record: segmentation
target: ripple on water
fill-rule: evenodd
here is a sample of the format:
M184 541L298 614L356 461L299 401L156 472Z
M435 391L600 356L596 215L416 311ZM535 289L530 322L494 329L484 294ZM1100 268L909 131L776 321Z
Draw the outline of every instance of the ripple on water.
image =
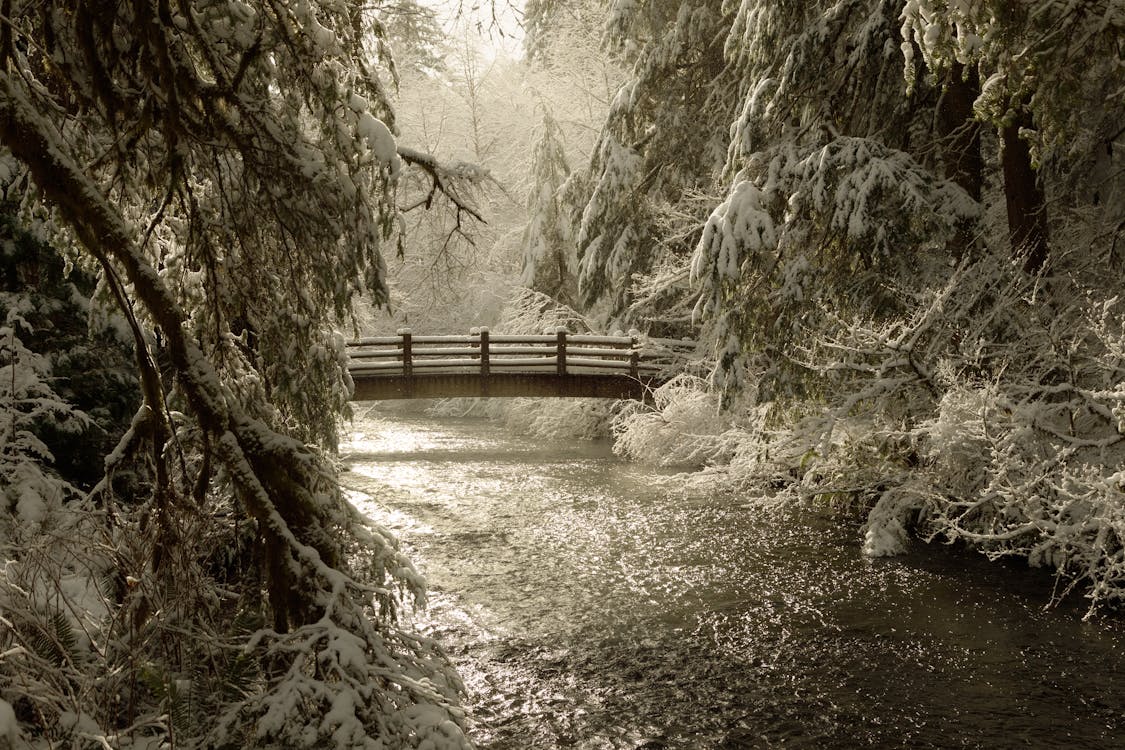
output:
M963 556L926 552L889 560L864 560L854 532L813 511L759 507L751 498L686 496L667 475L616 462L604 447L526 440L485 423L366 419L358 427L370 436L347 442L350 488L371 498L365 509L400 534L434 589L429 610L417 622L443 639L465 678L477 742L486 748L999 747L1125 747L1125 684L1120 665L1121 632L1113 624L1086 624L1072 611L1042 612L1048 591L1040 580Z

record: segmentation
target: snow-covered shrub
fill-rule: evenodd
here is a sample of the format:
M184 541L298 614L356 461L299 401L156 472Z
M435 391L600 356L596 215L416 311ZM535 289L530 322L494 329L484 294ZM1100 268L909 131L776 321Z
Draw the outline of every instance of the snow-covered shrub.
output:
M127 426L138 401L131 342L123 334L123 320L92 300L98 290L95 278L79 268L69 268L61 255L14 217L15 207L0 201L0 359L0 366L14 366L4 377L7 407L39 413L24 419L22 440L34 433L40 455L52 454L48 462L59 477L82 489L89 489L101 476L101 460ZM13 423L8 419L10 436Z
M842 309L799 320L785 350L786 366L800 373L796 388L774 391L766 401L753 389L743 392L741 402L722 412L716 394L702 382L682 378L657 392L656 408L630 405L614 421L617 451L629 457L661 464L711 465L707 478L728 487L774 487L784 497L829 506L862 524L864 553L877 556L902 552L914 534L931 541L958 542L992 557L1012 556L1055 569L1061 577L1060 592L1081 588L1091 600L1091 610L1125 601L1125 486L1120 468L1125 456L1125 309L1098 264L1076 256L1061 256L1049 277L1030 276L1004 254L986 254L941 274L903 278L885 291L899 301L896 315ZM752 365L771 367L768 357L746 365L749 377L756 375Z
M520 334L540 334L547 330L553 332L561 328L573 333L590 333L596 329L588 317L546 294L525 287L521 287L516 290L503 307L496 325L495 331L499 333Z
M0 518L0 694L20 714L34 716L42 729L48 719L57 726L64 715L80 715L81 693L93 684L80 678L85 666L96 659L95 633L102 627L107 609L97 583L109 569L105 556L89 545L91 526L80 521L86 509L78 505L83 493L61 478L52 467L53 455L36 433L43 423L80 433L91 421L54 393L48 382L50 369L47 357L28 350L15 334L15 327L24 322L9 293L0 295L0 310L6 309L7 325L0 325Z
M553 439L597 440L609 437L611 421L618 408L614 401L602 399L570 398L547 399L538 398L452 398L438 400L426 406L425 410L430 416L461 418L481 418L501 422L512 430L537 437Z
M613 421L614 451L631 459L662 466L700 467L728 463L736 450L738 433L732 431L734 419L719 409L719 398L701 378L683 375L675 378L653 391L653 406L632 401L617 414Z
M1081 586L1096 606L1125 601L1121 464L1125 457L1125 357L1125 310L1094 265L1060 262L1058 271L1045 279L1029 276L1005 258L989 257L965 265L938 288L913 292L913 310L907 317L880 321L838 315L834 326L807 331L795 360L820 381L819 420L791 424L793 435L814 425L822 436L818 449L802 465L802 492L813 496L847 493L870 510L865 531L865 552L881 555L901 551L911 525L926 539L965 543L992 557L1015 556L1056 569L1070 587Z
M0 545L4 563L0 571L0 651L4 654L0 661L0 697L11 704L25 734L74 747L84 747L83 738L95 741L112 733L110 727L119 726L106 699L120 683L120 672L109 671L127 651L117 639L129 624L124 612L115 623L109 616L115 583L109 547L102 544L100 515L84 508L43 505L35 527L23 527Z
M609 425L618 408L615 401L604 399L563 398L559 399L505 399L501 407L501 418L505 425L520 432L546 438L591 440L606 438L609 434Z
M457 700L464 688L437 642L398 626L395 614L404 592L421 604L425 586L388 532L365 521L366 534L355 527L351 576L320 565L316 566L327 583L323 617L286 632L263 626L248 634L243 653L266 666L266 681L258 679L217 706L216 719L201 728L206 746L275 747L377 747L374 737L384 738L390 747L469 748Z
M1125 312L1116 297L1108 298L1096 288L1077 288L1063 279L1055 279L1074 291L1072 301L1054 305L1040 314L1024 317L1014 338L994 346L1006 368L988 380L961 378L951 384L934 418L921 425L930 491L924 525L929 537L967 542L991 557L1012 556L1025 557L1031 565L1056 568L1072 587L1083 587L1093 606L1125 602L1125 535L1121 465L1125 458L1125 434L1120 416L1125 410L1125 348Z
M17 308L9 307L0 292L0 311L7 307L7 325L0 325L0 544L32 534L44 524L50 515L80 493L51 468L54 458L49 448L37 434L43 425L75 434L84 431L90 423L89 418L59 397L49 385L50 367L47 358L26 348L14 330L21 318Z
M34 523L16 530L0 544L0 654L0 698L12 704L25 734L70 747L122 747L143 740L179 747L370 747L372 735L388 739L388 746L467 747L457 703L461 682L435 642L398 627L394 611L424 597L424 585L386 531L353 519L349 560L332 569L311 556L293 562L325 578L322 617L284 632L265 620L267 613L255 527L231 508L228 493L209 493L197 512L183 512L182 506L148 507L142 515L98 509L88 500L41 507ZM169 535L192 540L192 554L170 544ZM98 493L107 509L117 506L107 486Z

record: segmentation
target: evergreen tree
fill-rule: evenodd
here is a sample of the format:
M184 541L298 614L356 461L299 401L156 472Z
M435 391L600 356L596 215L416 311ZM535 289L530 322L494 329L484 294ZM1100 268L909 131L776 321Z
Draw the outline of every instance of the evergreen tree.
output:
M394 121L378 65L378 23L371 9L359 4L293 1L98 4L12 0L0 20L0 140L21 166L2 175L28 222L49 213L52 242L95 272L129 325L143 399L130 428L106 461L107 476L91 495L111 507L113 472L141 462L152 466L152 490L135 512L94 514L82 534L99 539L111 555L85 554L78 536L58 541L58 575L31 585L45 564L24 547L2 579L5 609L36 623L36 602L21 600L19 592L44 585L66 611L87 611L99 645L66 666L106 681L53 680L50 661L35 661L31 629L10 631L29 656L23 661L5 660L2 668L36 672L40 684L58 684L59 692L23 693L40 730L55 738L74 729L57 721L63 711L91 717L81 730L108 736L130 724L185 744L216 746L395 746L438 741L464 745L455 676L433 644L395 626L396 585L421 596L420 582L384 532L368 527L341 495L330 453L349 394L341 327L360 294L385 299L381 250L395 225L394 186L404 161L419 166L440 193L454 178L432 159L396 146ZM198 721L181 723L185 683L199 704ZM235 690L222 689L228 670L254 670ZM71 594L79 589L94 596L104 616ZM75 589L63 580L74 574L87 582Z
M771 394L779 387L808 387L789 359L808 331L822 330L832 316L845 312L886 318L903 311L894 291L896 281L946 266L946 247L957 230L970 226L980 212L979 205L959 183L935 171L943 154L941 134L932 127L942 97L926 77L909 92L902 74L899 3L876 0L842 0L828 3L795 5L748 2L741 4L727 39L727 55L741 83L742 107L731 128L734 137L725 171L733 179L729 196L710 216L691 267L703 293L696 313L715 322L719 383L736 390L744 384L746 357L756 361L751 369L766 372L760 383Z
M384 31L385 42L391 49L395 67L399 74L408 71L416 75L430 75L446 70L448 45L437 17L437 11L414 0L394 0L381 8L380 18Z
M681 212L696 213L700 208L690 200L694 192L712 192L728 147L728 126L736 111L735 81L729 76L722 45L731 19L720 0L686 0L679 2L613 2L607 22L607 36L614 49L631 65L631 72L612 103L593 156L577 236L581 303L612 326L637 315L628 311L634 299L631 289L634 276L651 270L667 259L686 261L697 234L659 242L661 218Z
M33 431L53 457L53 467L63 480L83 490L89 491L102 477L102 458L108 454L127 427L137 405L138 387L132 364L132 341L126 336L121 316L100 314L102 305L92 299L96 292L95 279L78 267L67 273L63 259L54 250L20 226L13 216L0 214L0 317L9 327L10 347L19 342L39 365L31 366L30 359L22 364L35 371L66 412L83 416L70 424L57 424L52 419L33 424ZM17 358L12 366L21 367Z
M902 10L903 30L910 43L904 45L908 78L913 79L915 57L921 58L931 71L970 82L976 116L995 127L1000 134L1002 176L1011 252L1024 260L1025 269L1032 272L1042 269L1049 257L1048 238L1047 179L1056 180L1067 203L1085 191L1079 185L1112 151L1112 142L1120 136L1125 107L1125 93L1118 83L1123 69L1121 41L1125 26L1125 5L1118 0L1066 3L1045 0L1023 3L992 2L950 3L940 0L908 0Z
M532 185L528 208L530 218L523 234L523 262L522 281L523 285L548 295L564 305L571 306L575 305L577 260L575 256L569 212L563 201L563 188L570 172L558 127L550 113L544 111L542 129L532 156Z

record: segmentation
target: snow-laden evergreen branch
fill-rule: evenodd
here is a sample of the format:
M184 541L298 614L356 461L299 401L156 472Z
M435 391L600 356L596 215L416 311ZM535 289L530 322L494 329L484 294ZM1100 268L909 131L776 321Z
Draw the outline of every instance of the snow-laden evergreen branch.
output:
M456 679L437 647L391 625L400 587L421 596L420 581L384 533L372 533L346 504L328 454L349 395L340 326L361 294L385 296L381 248L394 226L394 189L401 165L386 95L365 59L370 11L335 3L133 3L93 17L87 4L73 10L8 3L0 63L0 138L38 190L21 196L29 219L42 214L40 200L54 211L55 239L101 267L125 312L147 329L133 338L142 360L164 364L147 370L144 415L166 417L165 429L150 429L141 418L113 455L97 500L109 504L127 464L156 478L149 497L129 497L98 531L122 571L124 586L102 589L107 612L91 633L113 645L87 658L90 670L138 676L122 662L150 658L162 675L144 703L116 706L114 694L140 695L138 687L68 696L41 705L40 730L108 740L143 718L175 741L258 746L296 743L343 747L412 744L441 736L444 745L465 746ZM181 721L183 685L217 717L218 726ZM237 689L206 693L229 667L252 675ZM175 599L184 580L196 588L185 607ZM49 666L36 661L32 674L54 679ZM234 651L214 657L220 642Z

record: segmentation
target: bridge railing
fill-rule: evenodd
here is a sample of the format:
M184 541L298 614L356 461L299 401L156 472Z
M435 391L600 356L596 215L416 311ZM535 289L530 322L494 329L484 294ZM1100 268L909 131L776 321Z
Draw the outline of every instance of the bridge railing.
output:
M401 377L429 374L461 374L478 373L482 376L504 373L538 373L562 375L598 374L617 374L640 378L657 377L667 369L676 351L695 346L693 342L644 338L637 335L613 336L569 333L565 331L539 335L517 334L493 334L486 328L479 328L466 335L416 335L408 329L402 329L394 336L365 337L349 343L350 369L353 375Z

